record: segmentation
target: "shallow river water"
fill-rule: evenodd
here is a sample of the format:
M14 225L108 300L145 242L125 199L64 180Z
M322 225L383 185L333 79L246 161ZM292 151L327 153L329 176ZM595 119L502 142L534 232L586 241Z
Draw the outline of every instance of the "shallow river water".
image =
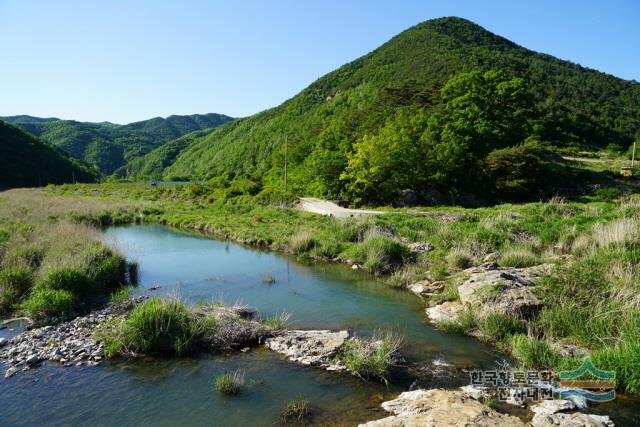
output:
M63 367L46 365L6 380L0 377L0 425L151 426L256 426L281 424L279 413L286 401L302 396L314 404L314 423L320 425L350 425L384 416L379 407L381 402L408 388L410 378L396 378L390 386L364 382L349 376L297 365L266 349L255 349L250 352L171 359L151 359L104 364L97 367ZM289 257L157 226L110 227L105 233L106 240L115 245L130 259L140 263L139 286L134 293L150 293L149 288L159 286L152 294L174 294L189 302L222 299L228 303L241 302L258 309L261 315L291 314L289 327L312 329L349 329L357 335L369 335L377 331L393 331L405 337L402 353L409 362L428 365L437 360L470 367L493 368L504 356L473 338L447 335L428 325L420 299L407 292L393 289L365 274L353 271L342 265L300 263ZM232 397L222 396L213 385L213 376L240 368L245 371L247 386L242 394ZM620 421L634 424L635 402L607 407L617 413ZM464 378L434 385L453 387L465 383ZM0 331L0 336L8 337L20 330L18 326ZM266 276L274 276L275 284L264 283Z

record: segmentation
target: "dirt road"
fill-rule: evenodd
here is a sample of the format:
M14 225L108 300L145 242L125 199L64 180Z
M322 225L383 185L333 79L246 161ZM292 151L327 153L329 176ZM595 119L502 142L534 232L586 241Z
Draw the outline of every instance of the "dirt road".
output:
M331 202L315 198L301 198L298 207L300 210L317 213L323 215L332 216L338 218L360 217L364 216L385 214L384 212L378 211L371 211L355 209L348 209Z

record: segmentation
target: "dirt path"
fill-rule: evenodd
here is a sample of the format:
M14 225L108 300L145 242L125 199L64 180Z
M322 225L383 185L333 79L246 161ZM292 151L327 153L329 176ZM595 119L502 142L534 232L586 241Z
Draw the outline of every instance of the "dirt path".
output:
M301 198L298 207L300 210L317 213L323 215L332 216L337 218L360 217L364 216L385 214L384 212L378 211L371 211L355 209L348 209L331 202L315 198Z

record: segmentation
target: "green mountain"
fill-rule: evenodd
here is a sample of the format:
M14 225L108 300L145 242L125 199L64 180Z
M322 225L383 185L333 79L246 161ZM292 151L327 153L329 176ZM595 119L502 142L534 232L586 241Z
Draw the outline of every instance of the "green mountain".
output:
M114 175L122 178L127 177L134 179L143 179L148 178L159 179L163 178L163 171L173 163L178 155L190 144L194 141L211 133L211 129L205 129L188 133L176 139L169 141L145 155L134 159L114 172ZM167 179L173 179L181 177L172 176Z
M391 200L403 189L415 190L423 199L432 191L453 195L468 191L482 194L500 187L495 197L507 198L533 189L542 182L528 180L526 175L535 172L538 178L551 177L547 169L554 161L548 148L628 146L640 128L640 85L521 47L462 18L442 18L424 22L405 31L370 53L324 76L278 107L220 126L206 136L191 141L163 173L164 177L187 176L197 179L246 176L269 186L281 186L283 181L285 138L288 143L289 187L299 194L382 202Z
M158 118L122 125L118 125L106 122L100 123L91 123L51 118L44 119L30 116L14 116L1 118L11 123L51 144L56 146L98 168L102 174L107 176L130 160L140 157L166 142L196 130L210 129L233 119L220 113L200 115L180 116L175 115L164 118Z
M72 182L91 182L96 180L98 174L86 164L68 155L61 150L41 141L16 127L0 120L0 189L4 189L16 187L28 187L43 186L50 183L58 184Z

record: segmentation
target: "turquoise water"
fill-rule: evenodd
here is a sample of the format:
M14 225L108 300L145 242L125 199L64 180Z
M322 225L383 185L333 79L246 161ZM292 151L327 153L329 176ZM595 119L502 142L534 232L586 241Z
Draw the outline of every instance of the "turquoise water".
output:
M89 426L256 426L281 425L280 410L287 401L303 395L315 405L313 423L319 425L352 425L386 415L378 408L381 402L408 388L412 378L396 378L390 387L375 383L366 383L353 377L296 365L265 349L256 349L246 353L210 355L174 360L150 359L104 364L97 367L63 368L49 364L6 380L0 377L0 426L58 425ZM229 303L240 301L256 308L266 316L286 311L291 314L290 327L332 329L347 328L360 335L368 335L376 331L394 331L405 335L404 356L411 362L428 365L435 359L475 367L493 367L503 356L474 339L441 334L425 322L424 310L419 299L409 293L392 289L369 276L340 265L302 264L288 257L156 226L115 227L106 231L105 238L120 248L128 257L140 263L140 284L135 293L148 293L150 287L161 286L151 294L175 294L187 301L222 299ZM224 397L213 388L212 376L240 368L246 372L247 389L238 396ZM0 330L0 336L13 335L18 328ZM267 284L263 281L268 274L276 278L276 283ZM437 384L456 386L461 380Z

